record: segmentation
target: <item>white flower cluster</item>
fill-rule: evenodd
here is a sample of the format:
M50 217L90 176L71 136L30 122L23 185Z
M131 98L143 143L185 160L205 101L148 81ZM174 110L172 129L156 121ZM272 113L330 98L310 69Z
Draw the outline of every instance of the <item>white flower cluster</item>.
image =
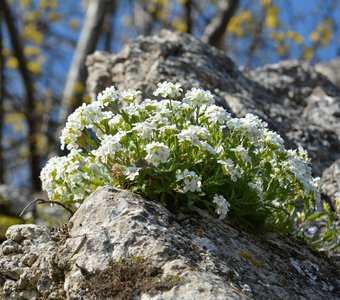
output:
M191 90L186 93L183 102L193 107L200 107L204 105L208 106L214 104L215 102L214 98L210 91L206 91L202 89L192 88Z
M177 173L176 177L176 181L180 182L181 184L178 190L181 192L186 193L189 191L192 192L200 192L201 190L201 178L193 171L189 171L187 168L183 171L179 170Z
M217 204L216 205L216 213L220 215L219 219L224 219L228 213L230 209L230 203L226 201L226 199L221 195L214 195L213 199L213 203Z
M180 83L173 83L165 81L166 82L159 83L157 84L158 88L156 90L153 94L156 96L160 95L165 98L169 97L170 98L175 98L181 95L182 90L181 85Z
M115 135L103 135L101 144L99 148L91 152L98 163L103 163L107 164L111 159L112 162L114 158L116 153L122 150L122 146L120 143L121 138L124 136L124 133L118 133Z
M75 202L82 201L88 194L92 192L92 186L84 184L79 185L79 183L89 182L91 176L105 177L105 171L99 168L89 159L86 162L81 156L81 152L78 150L72 150L68 156L64 157L55 157L51 158L43 169L40 176L42 183L42 187L47 193L50 200L55 200L72 198L71 200ZM83 167L87 168L86 172Z
M116 185L142 194L150 198L160 198L164 201L173 201L179 204L183 198L187 203L200 202L209 207L213 206L222 219L236 213L243 207L248 207L246 201L253 201L251 214L265 207L270 211L268 218L286 218L289 213L293 214L292 203L308 202L310 207L320 200L318 188L318 179L312 177L306 152L286 150L282 138L276 133L268 130L267 125L254 115L248 114L243 118L234 118L224 109L215 105L211 92L196 88L187 91L181 102L173 99L181 96L182 88L180 83L160 82L154 95L164 97L161 101L146 99L140 102L141 92L129 89L121 92L112 87L108 88L98 95L97 101L88 105L84 104L70 115L61 136L62 149L66 146L71 152L67 157L52 158L41 172L42 184L50 199L72 202L80 202L98 186L106 184ZM111 173L116 166L119 171L119 177ZM281 209L269 210L279 205Z
M106 88L104 91L97 96L97 101L101 108L108 106L109 104L121 99L121 97L120 93L116 90L114 86L113 86ZM127 92L125 91L124 93L126 94Z
M121 92L121 96L122 100L128 103L132 103L137 101L138 102L141 98L141 92L133 89L129 89Z
M152 164L157 167L160 163L166 163L170 155L170 149L163 143L157 142L153 142L147 145L146 144L145 149L147 153L145 159Z

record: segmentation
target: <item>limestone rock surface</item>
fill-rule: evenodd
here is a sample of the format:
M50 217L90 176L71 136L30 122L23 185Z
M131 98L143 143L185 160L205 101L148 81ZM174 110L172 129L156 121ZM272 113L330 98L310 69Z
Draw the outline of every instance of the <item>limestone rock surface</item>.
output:
M253 235L239 230L198 209L186 209L174 214L157 203L146 201L139 196L123 190L103 186L89 196L70 220L64 232L52 232L45 227L37 225L19 225L11 227L7 232L7 241L0 246L0 299L174 299L224 299L338 299L340 295L339 273L335 262L317 253L312 252L304 243L290 236L281 236L274 234ZM144 285L140 287L134 277L144 281Z
M340 87L340 57L337 57L337 58L329 62L325 62L316 64L316 70L327 77L328 79L338 87Z

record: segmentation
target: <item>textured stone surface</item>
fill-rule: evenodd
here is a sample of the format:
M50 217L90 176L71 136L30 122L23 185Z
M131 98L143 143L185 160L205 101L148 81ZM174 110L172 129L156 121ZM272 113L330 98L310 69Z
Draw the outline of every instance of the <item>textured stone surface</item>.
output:
M68 223L69 233L58 238L45 227L34 225L24 225L11 227L7 232L8 240L0 246L0 299L37 299L43 295L48 299L94 299L87 296L86 283L98 268L103 272L108 269L112 261L117 262L124 258L147 258L154 267L160 270L161 279L176 278L175 284L168 289L155 290L151 293L136 294L134 299L203 299L336 299L340 296L338 271L334 262L310 251L301 241L289 236L281 236L274 234L253 235L241 231L200 210L183 210L174 215L157 203L146 201L139 196L126 191L108 187L101 187L86 200ZM111 282L100 282L109 288Z
M340 159L338 159L328 168L324 170L322 177L323 184L324 182L323 189L324 193L334 201L336 196L340 198Z
M0 245L0 299L38 299L43 296L47 296L52 293L57 293L61 298L64 294L63 290L58 290L60 282L63 282L64 275L62 270L57 267L55 259L58 244L53 240L51 232L47 227L36 225L14 225L9 228L6 234L7 240Z
M318 63L316 66L316 70L327 77L328 79L338 87L340 88L340 57L337 58L329 62Z

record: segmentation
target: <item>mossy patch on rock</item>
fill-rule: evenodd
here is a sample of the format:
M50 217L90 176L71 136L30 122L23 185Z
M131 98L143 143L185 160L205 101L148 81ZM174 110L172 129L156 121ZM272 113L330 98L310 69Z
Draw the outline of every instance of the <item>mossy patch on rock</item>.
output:
M143 293L153 294L162 290L169 290L181 280L179 276L162 277L163 272L160 268L153 266L152 262L146 259L139 257L131 257L111 262L109 268L103 271L98 269L94 272L90 272L78 266L84 277L84 280L77 295L75 295L73 299L78 299L84 297L91 299L105 299L124 300L133 299L137 296Z

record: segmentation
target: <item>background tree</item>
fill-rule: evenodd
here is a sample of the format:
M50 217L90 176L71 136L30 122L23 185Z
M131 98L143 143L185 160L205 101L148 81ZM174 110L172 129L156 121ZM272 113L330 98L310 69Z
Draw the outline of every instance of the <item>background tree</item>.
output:
M140 34L152 34L163 28L190 33L210 44L226 52L237 64L248 68L252 68L290 58L300 59L314 63L321 60L334 58L339 50L339 31L340 19L335 17L340 13L339 1L335 0L286 1L268 0L150 0L129 0L125 1L109 0L65 1L55 0L1 0L0 49L1 53L0 70L0 137L2 141L0 149L0 183L6 182L10 184L30 186L34 190L38 190L40 186L38 174L48 155L58 147L58 128L63 125L68 114L76 107L88 99L84 93L84 86L87 74L84 64L85 57L97 49L116 52L129 40Z

